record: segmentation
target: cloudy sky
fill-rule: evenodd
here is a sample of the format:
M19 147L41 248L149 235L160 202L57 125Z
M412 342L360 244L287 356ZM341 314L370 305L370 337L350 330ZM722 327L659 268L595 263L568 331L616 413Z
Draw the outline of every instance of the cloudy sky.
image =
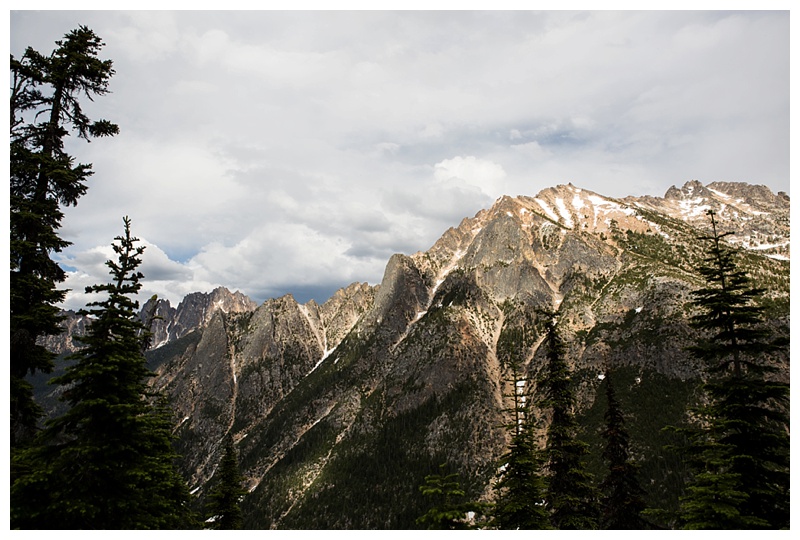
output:
M241 291L259 302L291 292L298 301L324 301L337 289L354 281L379 282L390 255L428 249L447 228L489 206L501 195L534 195L544 188L566 182L613 197L659 194L688 180L752 182L789 193L789 12L650 11L646 12L485 12L69 11L11 11L10 52L18 57L27 45L48 54L58 38L79 25L87 25L106 41L100 57L113 59L116 74L110 83L111 94L85 106L92 117L116 121L122 132L114 138L70 143L70 152L95 169L87 194L65 214L62 233L73 245L59 259L69 271L67 308L84 307L84 286L107 281L111 241L122 231L122 216L130 216L134 233L146 244L144 297L155 293L176 305L186 293L222 286Z

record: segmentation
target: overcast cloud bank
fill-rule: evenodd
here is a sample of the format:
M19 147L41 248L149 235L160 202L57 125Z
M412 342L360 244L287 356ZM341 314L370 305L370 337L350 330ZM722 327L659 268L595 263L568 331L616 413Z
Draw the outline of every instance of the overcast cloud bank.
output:
M324 301L333 291L354 281L379 282L390 254L426 250L445 230L504 195L533 195L547 186L568 182L609 196L662 195L670 185L688 181L746 181L789 192L789 13L785 12L11 12L11 53L19 56L27 45L47 54L68 30L86 24L107 42L101 56L114 60L113 93L86 107L90 114L119 123L120 136L69 147L78 160L95 165L88 193L65 216L62 233L75 244L60 256L69 271L67 308L84 307L83 286L106 281L111 240L122 231L122 216L131 216L133 233L145 242L143 297L156 293L176 304L185 294L222 285L260 301L290 292L300 301Z

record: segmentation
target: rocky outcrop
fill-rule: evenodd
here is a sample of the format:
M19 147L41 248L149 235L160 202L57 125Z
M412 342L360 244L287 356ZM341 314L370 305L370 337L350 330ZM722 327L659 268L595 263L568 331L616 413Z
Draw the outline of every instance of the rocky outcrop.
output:
M672 186L663 198L651 197L630 197L625 200L635 205L672 216L704 230L709 228L706 210L716 211L720 229L732 233L729 242L747 249L760 251L771 257L786 260L790 258L789 241L790 237L789 198L785 192L773 193L767 186L736 182L714 182L705 186L695 179L684 184L683 188Z
M331 353L356 322L373 304L374 288L366 284L355 283L338 292L321 306L312 301L304 305L298 304L291 295L268 300L253 311L216 310L208 323L168 345L179 349L175 360L163 364L157 369L156 388L166 393L175 405L176 417L181 419L177 432L187 474L193 484L201 486L210 478L216 467L220 441L225 434L231 432L237 441L243 439L279 403Z
M209 293L191 293L180 302L177 308L172 307L168 300L152 297L143 304L139 314L139 319L148 324L152 335L150 339L150 349L156 349L170 342L177 340L194 331L207 326L217 312L228 313L247 313L256 309L257 304L239 291L231 292L222 286ZM92 320L88 316L80 315L73 311L64 311L63 334L45 337L42 342L50 351L60 354L75 352L80 346L72 337L84 335Z
M367 283L354 283L337 291L321 307L313 300L304 305L310 317L314 317L317 327L325 330L320 334L324 351L329 352L340 342L360 318L374 302L376 292L378 288L371 286Z
M64 330L62 334L51 336L46 336L40 339L39 343L43 345L49 350L58 355L74 353L81 345L72 338L75 336L84 336L90 322L88 318L70 310L61 313L63 320L61 324Z
M186 296L176 308L172 308L168 300L151 299L142 306L142 318L146 319L154 312L151 328L153 334L151 348L157 348L169 342L180 338L192 331L207 325L218 311L225 313L239 313L250 312L256 309L257 304L239 291L232 292L223 287L219 287L208 293L192 293Z

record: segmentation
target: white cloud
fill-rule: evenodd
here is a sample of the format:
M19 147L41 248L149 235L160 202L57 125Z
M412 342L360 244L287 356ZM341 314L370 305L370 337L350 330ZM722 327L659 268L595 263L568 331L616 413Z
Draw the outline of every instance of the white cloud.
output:
M531 158L532 160L539 161L552 156L552 152L545 149L536 141L533 141L525 143L512 145L511 148Z
M109 43L116 43L120 51L127 51L130 60L141 64L164 59L174 52L178 48L180 32L174 13L167 12L137 11L126 13L125 18L129 19L129 23L125 24L109 26L108 32L101 36Z
M169 300L175 307L186 294L196 291L211 291L216 284L204 282L196 277L193 267L172 260L157 246L141 239L135 245L146 247L141 257L142 262L138 269L146 277L141 281L142 289L138 297L141 303L154 294ZM109 240L109 245L97 246L75 253L71 256L58 258L59 263L75 270L67 272L67 278L61 289L70 289L65 300L65 308L77 310L85 307L89 302L96 301L100 298L96 293L85 293L85 287L108 283L112 279L105 261L112 260L116 262L117 258Z
M428 139L439 138L444 134L444 127L439 123L434 123L426 124L423 129L419 132L419 136L424 139Z
M131 216L135 235L148 239L150 290L174 296L219 285L237 288L259 300L299 287L319 292L357 280L378 282L389 254L427 249L445 230L504 194L534 194L546 186L569 181L609 196L664 193L669 186L689 179L754 181L789 192L789 17L787 12L627 11L572 12L208 11L12 11L11 52L18 55L28 44L45 53L70 29L85 23L108 43L102 54L114 61L112 93L85 105L91 117L105 117L120 124L121 135L87 145L71 137L67 145L78 161L95 165L88 192L75 208L67 208L61 233L75 244L63 254L72 268L71 284L104 282L103 250L121 230L121 217Z
M376 143L375 148L379 153L396 154L400 150L400 145L396 143L387 142Z
M110 242L122 229L121 218L126 215L132 219L132 229L137 236L157 239L158 244L173 250L196 250L204 243L203 235L229 235L234 216L238 219L244 217L235 214L239 203L247 200L247 193L231 177L232 163L202 141L174 141L146 140L139 134L121 134L117 140L92 142L92 163L96 173L89 181L89 190L76 207L65 208L67 228L71 231L80 230L80 236L74 240L79 249Z
M454 179L462 181L467 185L478 189L490 197L495 197L501 194L499 190L506 174L502 166L489 160L479 159L473 156L458 156L436 163L434 174L436 179L442 182Z

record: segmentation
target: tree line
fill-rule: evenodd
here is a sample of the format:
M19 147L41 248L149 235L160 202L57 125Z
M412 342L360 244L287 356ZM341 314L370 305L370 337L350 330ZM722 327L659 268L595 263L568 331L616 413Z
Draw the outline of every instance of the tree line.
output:
M40 425L44 413L35 400L27 375L53 372L55 356L40 344L43 337L61 334L59 307L67 292L57 287L67 276L51 256L70 245L59 234L63 206L76 205L94 171L65 152L64 139L72 133L83 139L116 135L120 128L108 120L91 120L82 111L80 96L90 100L105 95L114 72L112 61L97 58L104 43L89 29L83 26L66 34L49 56L28 48L20 59L11 55L10 144L10 382L11 528L107 529L238 528L243 524L239 503L244 495L233 441L228 438L207 509L198 510L176 465L172 431L174 424L166 398L153 392L147 382L152 375L143 356L150 339L148 323L139 319L137 296L143 276L138 269L144 249L132 233L130 218L123 217L123 231L112 244L117 260L108 260L110 282L86 288L99 297L80 312L93 320L70 367L52 382L63 386L67 412ZM756 300L763 294L736 265L735 252L724 243L713 212L709 211L712 234L702 238L708 245L706 260L697 270L707 283L693 294L691 323L703 337L688 349L709 368L701 406L690 412L696 420L691 428L674 428L690 441L686 451L692 470L675 525L687 529L789 528L789 387L775 378L776 369L769 359L788 350L788 338L772 335ZM511 443L498 471L493 505L465 502L456 475L430 475L420 490L435 502L418 523L433 528L483 527L505 529L639 529L652 527L630 451L624 412L615 395L613 369L606 372L605 459L609 473L598 485L583 463L589 448L576 437L575 401L564 346L558 331L557 313L546 313L546 362L536 382L536 395L524 394L514 365ZM547 414L543 447L538 444L532 407Z

